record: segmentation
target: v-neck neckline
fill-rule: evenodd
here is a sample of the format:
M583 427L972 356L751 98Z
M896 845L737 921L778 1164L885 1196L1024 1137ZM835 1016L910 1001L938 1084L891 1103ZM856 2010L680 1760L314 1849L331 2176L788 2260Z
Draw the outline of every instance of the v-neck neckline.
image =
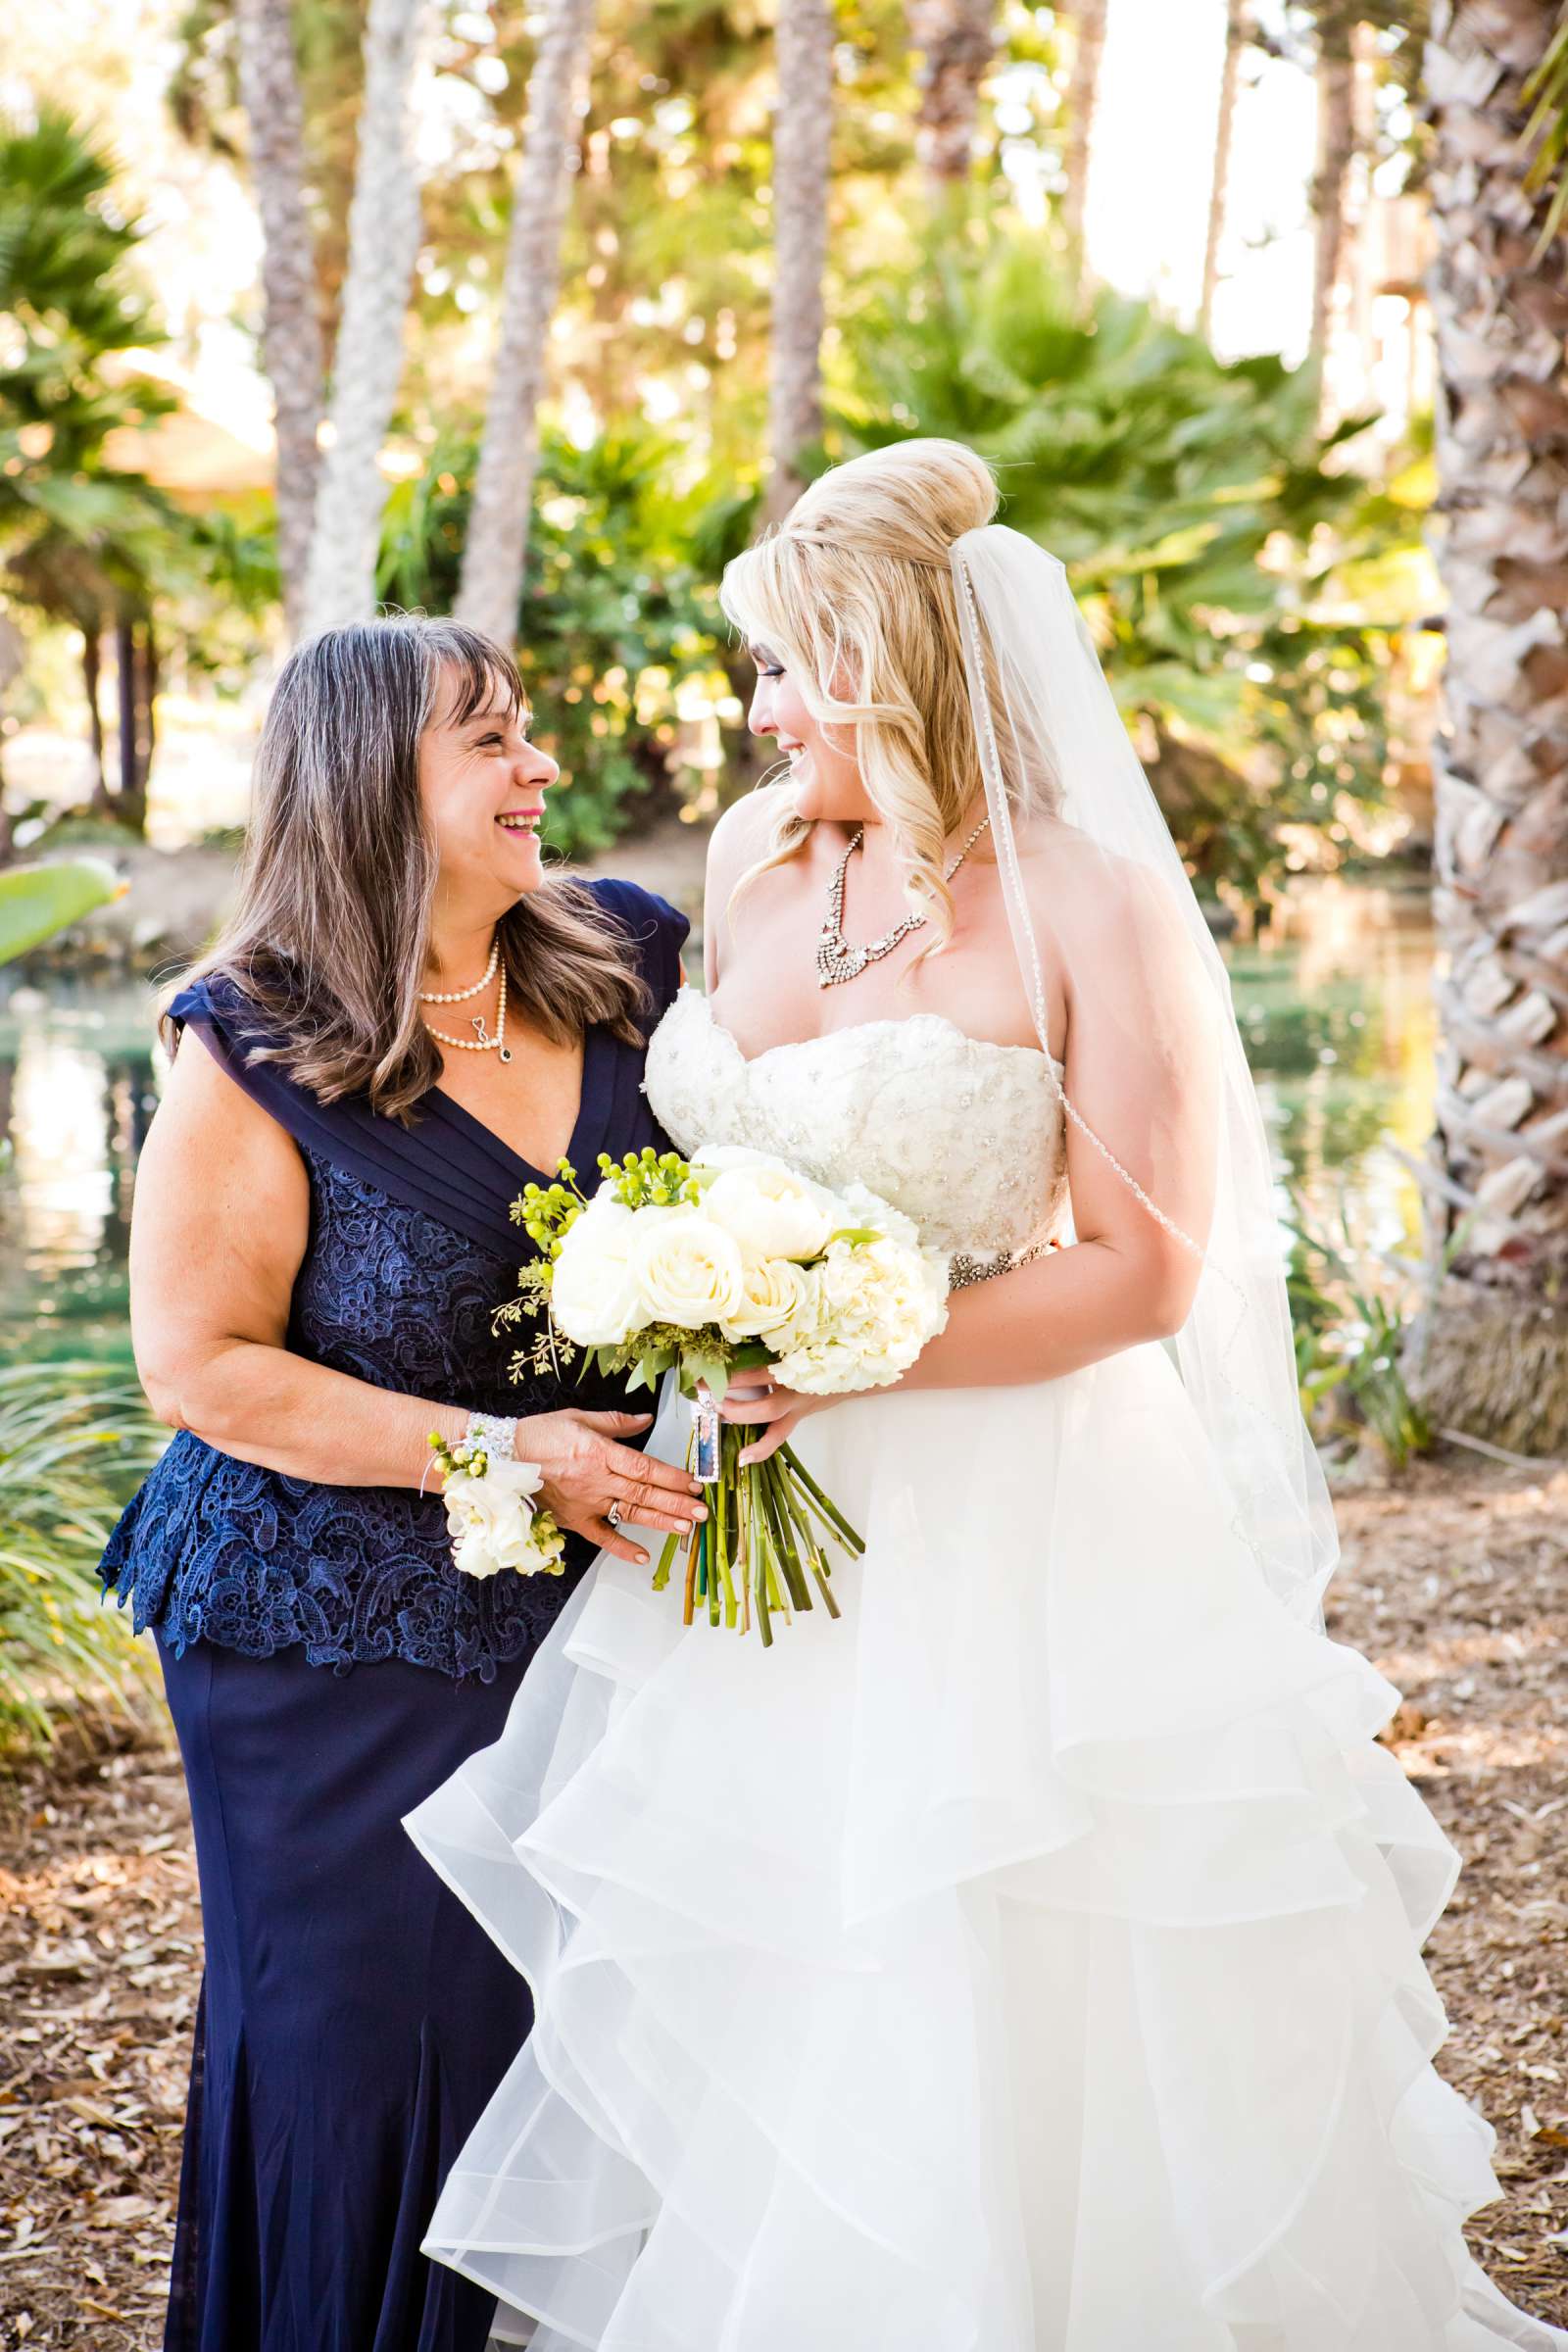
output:
M581 1177L585 1153L594 1141L594 1122L602 1123L607 1110L603 1098L607 1090L598 1084L598 1064L608 1038L601 1024L593 1024L584 1033L579 1098L575 1119L564 1155ZM488 1146L530 1177L547 1185L558 1181L558 1170L546 1171L529 1160L496 1131L438 1084L429 1089L427 1099L439 1100L446 1115L477 1141Z

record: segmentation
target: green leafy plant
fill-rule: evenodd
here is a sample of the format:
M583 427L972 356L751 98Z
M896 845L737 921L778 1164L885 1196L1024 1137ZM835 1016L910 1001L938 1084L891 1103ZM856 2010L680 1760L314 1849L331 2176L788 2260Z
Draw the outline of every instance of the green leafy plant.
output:
M0 965L11 961L98 907L122 896L126 887L108 866L90 858L15 867L0 871Z
M1391 635L1346 588L1350 568L1416 545L1419 512L1374 492L1343 455L1370 419L1353 417L1321 435L1314 376L1266 354L1227 364L1150 305L1101 288L1086 308L1067 284L1047 239L981 231L926 253L918 271L875 289L851 320L833 436L854 452L923 433L962 439L996 466L1007 524L1045 542L1067 564L1116 695L1194 876L1254 896L1285 863L1290 823L1325 827L1342 798L1374 806L1382 800Z
M158 1455L164 1441L133 1381L105 1375L100 1366L69 1364L13 1366L0 1372L0 1733L15 1741L48 1745L66 1716L88 1713L100 1721L151 1719L154 1688L148 1657L134 1644L118 1610L104 1605L95 1567L125 1495Z
M1319 1442L1351 1441L1359 1446L1368 1434L1392 1464L1400 1468L1433 1446L1435 1432L1407 1388L1401 1362L1417 1300L1414 1272L1400 1261L1360 1251L1350 1233L1348 1212L1342 1200L1336 1238L1310 1228L1299 1205L1289 1225L1292 1244L1287 1279L1302 1410Z

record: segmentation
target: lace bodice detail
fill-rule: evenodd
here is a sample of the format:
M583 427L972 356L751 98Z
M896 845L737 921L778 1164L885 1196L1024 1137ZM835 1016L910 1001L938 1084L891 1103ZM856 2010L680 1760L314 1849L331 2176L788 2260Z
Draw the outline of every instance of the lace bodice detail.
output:
M739 1144L773 1152L820 1182L860 1181L915 1220L928 1246L980 1255L1021 1247L1065 1219L1065 1162L1062 1115L1046 1057L1039 1051L973 1040L942 1015L928 1013L860 1023L746 1058L699 991L687 987L666 1011L650 1044L644 1086L654 1115L680 1149L689 1152L701 1144Z

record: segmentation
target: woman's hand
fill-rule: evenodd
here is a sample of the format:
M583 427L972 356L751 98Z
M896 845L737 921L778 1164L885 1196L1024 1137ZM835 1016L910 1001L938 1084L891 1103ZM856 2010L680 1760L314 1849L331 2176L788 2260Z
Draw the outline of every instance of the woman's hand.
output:
M739 1372L731 1383L718 1409L721 1419L746 1424L765 1424L762 1436L745 1447L737 1458L742 1466L761 1462L790 1440L803 1418L835 1402L834 1396L804 1395L777 1384L766 1367Z
M586 1536L600 1547L633 1564L646 1564L649 1554L611 1525L605 1513L618 1501L624 1517L644 1527L685 1536L695 1522L708 1517L700 1484L682 1466L641 1453L616 1441L651 1424L653 1414L568 1409L517 1420L514 1440L517 1458L538 1464L545 1476L537 1498L562 1527Z

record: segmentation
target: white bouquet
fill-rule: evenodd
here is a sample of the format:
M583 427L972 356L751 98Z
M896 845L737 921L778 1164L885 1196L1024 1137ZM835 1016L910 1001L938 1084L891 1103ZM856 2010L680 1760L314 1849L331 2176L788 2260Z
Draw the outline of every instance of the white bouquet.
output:
M770 1156L740 1147L714 1147L686 1159L648 1149L617 1163L601 1155L602 1187L586 1200L567 1162L554 1187L528 1186L515 1210L541 1253L519 1276L523 1291L550 1310L552 1348L583 1351L607 1372L629 1371L628 1389L655 1388L668 1369L697 1404L691 1459L709 1490L710 1517L689 1539L685 1595L686 1621L704 1603L710 1622L749 1630L754 1608L764 1643L771 1642L771 1614L811 1605L809 1578L837 1616L828 1581L831 1543L862 1550L862 1542L786 1444L761 1463L739 1466L746 1431L719 1421L716 1406L736 1370L770 1365L781 1383L804 1394L843 1394L886 1385L900 1378L947 1320L947 1261L920 1244L913 1223L862 1186L829 1190ZM653 1582L667 1585L679 1539L667 1540Z

